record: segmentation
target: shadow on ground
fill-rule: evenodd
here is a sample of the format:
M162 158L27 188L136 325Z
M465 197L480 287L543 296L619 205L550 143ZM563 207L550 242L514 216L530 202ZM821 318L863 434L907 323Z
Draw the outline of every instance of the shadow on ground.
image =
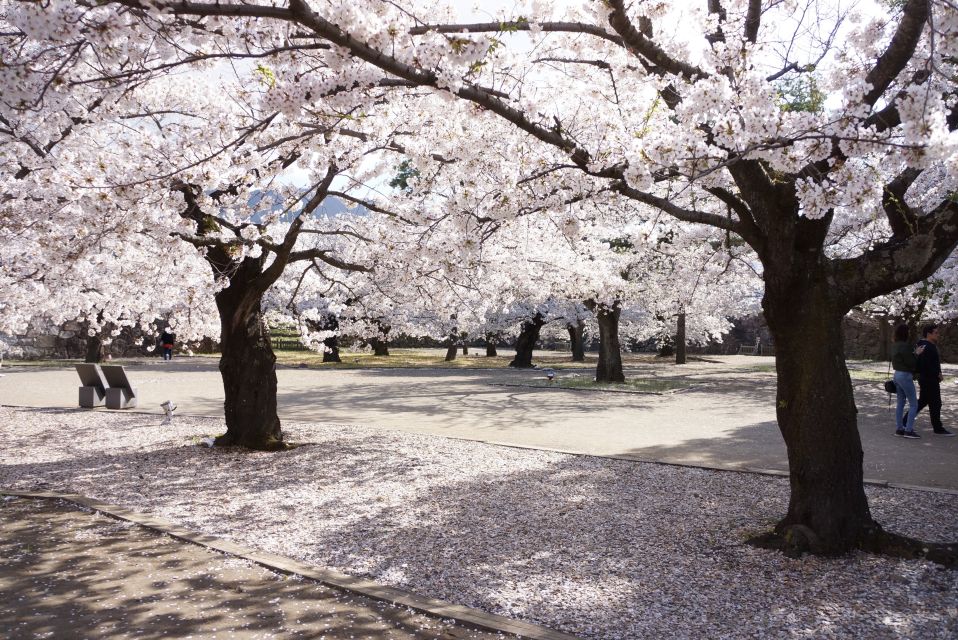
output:
M75 505L49 500L9 499L0 503L0 567L0 622L5 639L62 638L208 638L321 637L333 639L366 638L443 639L502 637L494 634L469 630L392 606L330 589L308 579L293 579L132 525L75 509Z

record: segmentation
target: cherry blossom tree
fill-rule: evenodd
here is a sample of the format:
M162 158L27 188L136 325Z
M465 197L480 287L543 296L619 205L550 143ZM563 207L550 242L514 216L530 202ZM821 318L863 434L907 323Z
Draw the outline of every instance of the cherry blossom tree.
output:
M776 529L788 548L834 553L857 547L878 548L892 540L871 517L862 483L862 450L856 427L856 409L842 351L841 319L851 307L932 275L958 241L958 208L954 201L956 115L953 78L958 9L946 0L910 0L886 13L858 17L841 13L828 3L773 3L713 0L696 7L611 1L563 9L538 1L521 18L469 25L428 21L442 13L410 3L354 3L348 6L292 0L287 3L128 2L121 3L167 25L186 20L236 18L236 40L249 42L259 30L295 24L297 47L327 42L344 62L364 61L400 80L433 90L439 100L456 97L469 107L448 103L456 118L469 109L492 112L514 126L518 141L550 150L539 155L558 172L605 184L615 192L687 222L708 225L739 237L751 246L761 261L765 286L763 310L776 342L778 378L777 418L789 452L792 491L788 512ZM820 113L783 108L775 82L815 68L822 80L822 91L836 100ZM879 240L852 257L836 257L830 248L848 227L879 228ZM510 32L527 32L531 46L505 47ZM936 194L928 195L926 175L938 167L941 178Z
M612 194L654 208L680 221L714 228L747 243L758 257L764 282L763 311L776 343L778 423L788 449L791 489L788 512L776 528L778 539L788 549L833 554L857 547L920 555L927 547L883 531L870 514L862 483L862 446L857 432L855 403L843 353L841 320L850 308L933 275L958 242L955 66L958 49L958 8L949 0L909 0L856 16L828 2L764 3L753 0L709 0L700 4L601 2L570 6L538 1L490 23L456 24L452 12L412 2L195 2L191 0L127 0L93 8L65 1L21 21L23 31L48 37L58 29L70 33L78 22L58 18L88 11L104 18L98 37L114 48L103 50L122 76L129 43L145 48L148 37L130 38L143 24L162 49L150 50L156 61L208 51L236 59L257 55L314 56L322 65L299 65L293 74L301 88L283 93L284 113L301 113L315 96L310 80L335 68L337 81L351 87L378 72L395 82L422 87L427 97L407 112L407 126L422 129L443 119L464 128L484 127L492 115L512 131L498 143L512 159L514 183L531 178L548 184L542 214L557 215L548 204ZM813 71L824 100L807 108L783 97L782 85ZM489 151L434 138L429 145L449 160L474 157ZM851 253L842 244L850 236L871 238ZM57 47L71 56L70 41L58 33ZM181 53L175 49L182 41L200 46ZM452 162L450 171L468 168L469 162Z

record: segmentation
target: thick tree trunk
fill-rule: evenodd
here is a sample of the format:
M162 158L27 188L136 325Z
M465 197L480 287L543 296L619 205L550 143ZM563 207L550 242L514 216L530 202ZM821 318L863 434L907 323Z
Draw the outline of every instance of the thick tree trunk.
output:
M585 362L584 343L584 334L585 322L581 319L573 323L567 323L567 329L569 334L571 346L572 358L573 362Z
M84 362L89 363L100 363L104 361L106 353L105 346L101 334L98 333L97 335L88 337L86 344L86 352Z
M389 356L388 343L388 336L390 331L390 327L382 324L376 320L375 324L380 333L381 334L370 339L369 344L373 350L374 356Z
M248 285L260 272L253 261L245 261L231 278L230 286L216 294L216 301L221 320L221 356L219 367L223 380L225 395L224 404L227 432L215 440L217 445L238 445L259 450L276 450L285 448L277 410L277 383L274 354L271 347L266 323L261 310L261 294Z
M599 357L596 369L596 382L624 383L625 379L622 367L621 350L618 335L618 327L621 310L619 304L615 303L611 308L605 305L598 305L594 307L599 327Z
M458 347L453 339L448 347L446 352L445 361L454 361L457 357Z
M787 285L776 288L766 270L765 314L776 346L777 390L777 418L788 452L791 494L787 515L776 527L787 549L827 554L839 553L871 544L882 530L871 517L863 485L863 452L857 426L857 414L850 377L846 368L842 334L842 318L847 310L826 298L827 285L813 277L790 278Z
M509 367L518 368L533 368L532 358L535 345L538 340L541 328L545 323L544 319L538 312L533 318L527 321L522 324L521 331L516 343L516 357L509 363Z
M468 355L468 348L469 348L467 344L463 344L462 347L462 354L464 355Z
M888 316L882 316L877 319L879 332L878 348L876 356L877 360L884 362L890 360L890 346L892 334L892 327Z
M324 349L322 362L327 362L342 363L338 345L338 335L333 335L324 339ZM338 318L335 314L330 314L325 317L323 325L326 330L338 330L339 326Z
M687 360L686 329L686 315L684 312L677 315L677 326L675 346L675 363L678 365L686 364Z
M370 340L370 344L373 350L374 356L389 356L388 341L384 339L373 338Z
M486 357L497 357L496 336L495 334L488 334L486 337Z
M322 363L332 362L335 363L341 363L341 359L338 346L338 335L333 335L323 339L324 350L322 356ZM307 321L309 328L313 331L331 331L338 330L339 326L338 317L334 314L330 313L323 316L320 321Z

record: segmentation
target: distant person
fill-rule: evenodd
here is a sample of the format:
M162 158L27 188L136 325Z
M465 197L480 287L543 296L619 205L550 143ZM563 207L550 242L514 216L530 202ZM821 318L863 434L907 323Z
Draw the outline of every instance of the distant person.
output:
M892 367L894 371L893 377L897 391L896 420L896 428L895 435L917 440L920 436L914 431L914 423L918 408L918 404L914 378L918 370L918 356L924 351L925 347L920 345L913 348L908 342L908 325L900 324L895 329L892 350ZM908 412L906 417L903 410L907 399Z
M934 434L945 436L955 436L952 432L944 428L941 418L941 409L942 405L940 384L943 379L939 352L937 346L940 336L940 330L937 324L930 324L923 327L922 332L923 339L918 342L918 346L925 346L922 352L918 357L918 377L920 389L917 409L918 413L927 405Z
M171 333L168 329L163 331L160 339L162 350L163 360L168 361L172 359L172 357L175 339L175 335Z

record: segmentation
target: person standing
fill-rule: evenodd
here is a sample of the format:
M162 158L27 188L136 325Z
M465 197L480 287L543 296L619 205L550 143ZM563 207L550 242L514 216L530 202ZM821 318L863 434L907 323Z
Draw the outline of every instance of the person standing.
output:
M175 337L168 329L164 329L160 340L162 347L163 360L168 361L172 359Z
M944 428L940 415L942 406L940 384L943 379L941 368L940 356L937 348L940 332L938 325L930 324L923 327L922 332L923 339L918 342L918 346L925 346L922 352L918 357L918 375L920 390L917 408L918 413L927 405L934 433L943 436L954 436L952 432Z
M920 345L913 348L908 342L908 325L900 324L895 329L892 350L892 367L894 371L893 377L897 391L896 420L896 428L895 435L911 439L921 438L914 430L914 423L918 408L914 378L918 368L918 356L924 351L925 347ZM908 412L906 417L903 410L907 399Z

